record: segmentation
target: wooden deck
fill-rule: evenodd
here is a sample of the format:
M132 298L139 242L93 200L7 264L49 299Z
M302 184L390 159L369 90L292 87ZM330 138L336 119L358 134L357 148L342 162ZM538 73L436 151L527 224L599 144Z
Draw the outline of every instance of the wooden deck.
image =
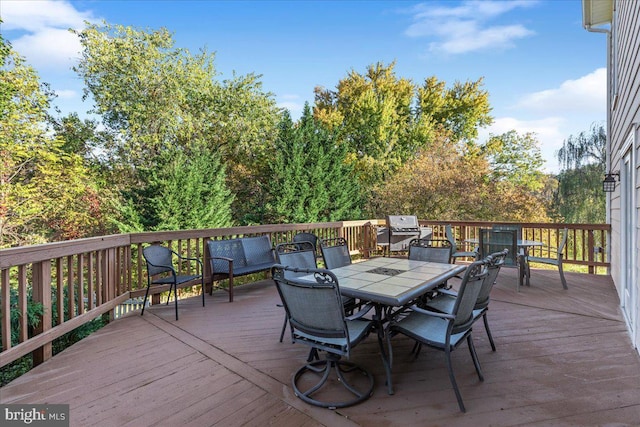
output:
M376 339L372 336L354 350L353 360L373 371L376 381L373 398L359 405L334 411L309 406L294 396L290 385L291 375L306 360L307 347L278 341L284 310L276 306L279 299L271 280L236 288L234 303L228 303L226 292L207 296L207 306L203 308L199 297L180 300L180 320L175 322L172 304L150 307L143 317L135 313L116 321L0 389L1 403L70 403L71 426L233 426L237 425L326 426L358 425L365 426L537 426L640 425L640 358L632 346L620 313L616 292L609 277L567 273L569 291L562 291L557 271L532 270L532 286L515 293L516 271L503 268L493 292L489 316L498 352L492 353L480 321L473 334L486 379L479 383L465 345L453 354L455 372L468 413L460 413L448 378L442 353L425 349L415 362L410 355L411 341L401 337L394 338L394 396L387 395Z

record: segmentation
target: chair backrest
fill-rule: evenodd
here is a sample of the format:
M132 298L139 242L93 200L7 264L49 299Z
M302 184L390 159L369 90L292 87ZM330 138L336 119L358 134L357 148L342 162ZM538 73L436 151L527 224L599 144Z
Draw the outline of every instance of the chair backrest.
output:
M315 251L317 254L318 238L315 234L309 232L301 232L295 235L294 234L292 241L295 242L309 242L313 245L314 253Z
M276 259L279 264L289 267L295 268L296 270L284 270L290 277L296 277L309 274L304 270L317 268L315 250L312 243L308 241L301 241L299 242L290 242L278 244L276 247ZM302 271L296 271L298 269Z
M453 232L451 224L447 224L445 227L445 235L450 244L452 253L456 252L457 250L457 246Z
M347 243L344 238L333 238L331 239L325 239L321 240L321 251L325 266L328 269L332 269L342 267L352 263Z
M496 281L499 272L509 251L508 249L502 250L504 251L493 253L487 257L487 274L483 281L474 309L479 309L486 308L489 303L491 290Z
M170 249L159 245L152 245L143 249L143 255L145 259L149 278L155 275L168 272L174 272L172 259L173 253Z
M472 263L467 268L460 284L455 303L451 313L455 317L450 327L450 333L454 334L465 331L473 325L473 312L484 280L487 275L487 269L488 259L483 259Z
M522 226L518 224L494 224L491 228L498 231L507 230L515 230L517 234L517 240L522 240Z
M448 240L415 239L412 239L409 244L408 259L413 260L433 262L444 263L450 263L451 255L451 246Z
M502 251L506 248L509 251L504 260L504 266L517 266L518 262L517 230L506 230L484 229L480 229L479 242L480 257L484 258L493 253Z
M293 338L295 342L300 342L338 354L348 355L350 347L348 328L345 321L342 301L337 278L329 271L325 269L309 269L305 271L306 275L311 277L315 280L305 280L293 277L286 271L293 269L277 263L271 271L292 329Z

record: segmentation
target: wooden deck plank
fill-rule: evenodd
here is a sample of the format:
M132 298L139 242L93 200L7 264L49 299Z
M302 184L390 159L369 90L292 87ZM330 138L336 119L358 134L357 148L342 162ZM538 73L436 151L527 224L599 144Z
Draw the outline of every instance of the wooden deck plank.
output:
M469 426L487 425L498 426L640 425L640 358L632 346L619 309L616 293L609 277L567 273L569 291L562 290L557 270L532 270L532 285L515 292L515 269L503 269L493 292L488 318L498 350L492 353L481 321L474 328L474 339L486 380L479 382L465 345L453 353L454 370L468 413L460 414L446 371L443 353L425 348L416 361L410 354L412 342L404 336L393 338L395 395L387 395L377 342L372 336L355 349L351 359L372 371L376 381L373 397L358 406L332 411L307 405L292 394L291 376L307 357L308 348L288 341L278 342L284 314L270 280L236 288L235 303L228 303L226 292L213 293L203 309L200 297L180 300L180 320L176 323L172 305L153 305L143 317L134 313L111 324L0 389L1 403L70 403L72 426L110 425L127 426L285 425L308 426L405 426L426 425Z

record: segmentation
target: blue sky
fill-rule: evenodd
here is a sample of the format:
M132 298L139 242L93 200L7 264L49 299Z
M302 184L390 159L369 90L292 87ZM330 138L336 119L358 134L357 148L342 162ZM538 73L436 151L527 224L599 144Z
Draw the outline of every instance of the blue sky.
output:
M153 29L164 27L173 33L176 45L197 53L202 47L216 54L215 64L221 78L250 73L262 74L263 89L272 93L278 104L289 109L296 119L306 101L312 104L314 87L334 88L352 69L362 74L371 63L396 61L396 75L422 83L426 77L435 76L450 86L456 81L484 79L484 88L489 91L494 124L481 131L480 139L514 129L521 133L536 132L548 171L558 171L555 153L567 137L589 129L593 122L604 124L606 117L606 42L604 34L588 33L582 26L581 0L445 1L197 1L107 0L59 1L29 0L0 0L1 29L4 38L37 70L42 80L49 83L58 95L56 103L64 113L75 111L82 116L92 105L81 101L83 84L70 68L79 56L79 42L67 29L82 28L84 20Z

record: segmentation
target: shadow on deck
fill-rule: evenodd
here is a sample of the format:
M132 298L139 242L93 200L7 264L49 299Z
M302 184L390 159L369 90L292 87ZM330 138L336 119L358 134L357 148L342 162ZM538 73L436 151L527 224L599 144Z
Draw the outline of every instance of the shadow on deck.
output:
M569 291L562 290L557 271L532 270L532 285L515 292L516 271L504 268L493 291L489 317L498 352L492 353L481 321L474 329L474 338L486 380L479 383L467 350L453 352L454 368L468 413L460 413L447 374L443 354L425 348L416 361L409 353L413 343L403 337L394 338L394 396L388 396L376 340L373 335L355 349L352 360L373 371L376 381L373 397L360 405L333 411L307 405L293 395L290 383L292 374L304 361L308 352L304 345L277 342L284 316L274 285L268 280L236 288L235 302L228 304L226 292L207 296L207 306L203 308L199 297L180 300L180 320L175 322L172 304L152 306L143 317L135 312L114 322L0 389L0 403L70 403L71 426L153 426L264 425L308 426L323 425L400 426L433 425L460 426L640 425L640 358L633 348L619 310L616 292L610 277L567 273Z

